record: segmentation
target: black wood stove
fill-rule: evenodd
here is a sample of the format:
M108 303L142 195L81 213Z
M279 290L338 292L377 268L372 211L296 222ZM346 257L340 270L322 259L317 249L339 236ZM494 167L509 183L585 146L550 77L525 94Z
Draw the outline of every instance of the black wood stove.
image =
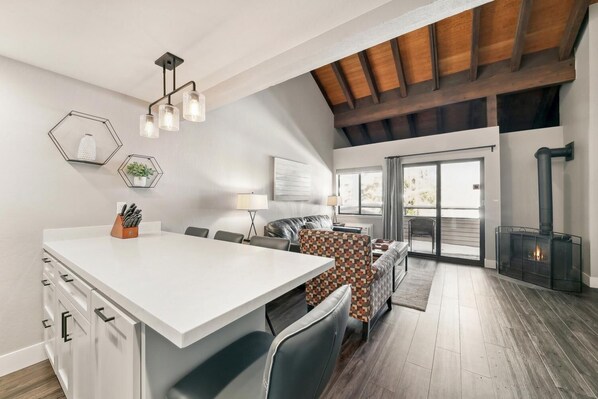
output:
M581 237L553 232L552 168L551 158L556 157L565 157L567 161L572 160L574 153L573 142L563 148L551 149L544 147L539 149L535 155L538 165L539 213L540 225L539 229L525 227L501 226L496 229L496 251L498 271L501 274L555 290L581 292L581 261L582 241Z

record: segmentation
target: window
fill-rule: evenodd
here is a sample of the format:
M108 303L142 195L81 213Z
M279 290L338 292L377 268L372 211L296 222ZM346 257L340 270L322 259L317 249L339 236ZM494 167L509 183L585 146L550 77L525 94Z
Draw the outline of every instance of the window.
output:
M339 214L372 215L382 215L382 171L379 169L369 169L367 170L354 170L341 172L337 173L338 191L339 195L342 199L342 204L339 208Z

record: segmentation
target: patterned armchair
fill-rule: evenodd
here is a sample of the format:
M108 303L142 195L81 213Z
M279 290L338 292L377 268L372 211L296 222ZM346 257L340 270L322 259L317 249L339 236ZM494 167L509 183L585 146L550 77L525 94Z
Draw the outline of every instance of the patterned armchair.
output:
M399 258L399 253L392 247L372 265L371 239L368 235L320 230L312 230L302 229L300 233L299 241L302 253L335 259L335 267L306 282L306 299L309 307L315 307L336 289L346 284L352 284L352 301L349 315L363 323L363 338L367 340L373 318L385 303L391 310L392 280L392 271L395 260Z

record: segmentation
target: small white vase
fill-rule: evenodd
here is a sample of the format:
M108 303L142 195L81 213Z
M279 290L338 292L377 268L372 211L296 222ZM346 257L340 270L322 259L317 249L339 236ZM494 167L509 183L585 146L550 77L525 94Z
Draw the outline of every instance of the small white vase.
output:
M134 176L133 182L134 186L139 187L145 187L147 184L147 177L143 176L139 177L140 176Z
M85 134L80 141L77 154L77 159L84 161L88 161L92 162L96 160L96 142L94 138L91 134Z

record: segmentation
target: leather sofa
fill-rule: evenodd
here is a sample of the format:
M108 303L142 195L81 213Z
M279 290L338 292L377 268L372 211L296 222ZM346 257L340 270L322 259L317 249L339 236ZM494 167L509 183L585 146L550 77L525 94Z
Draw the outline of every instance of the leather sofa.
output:
M299 241L299 233L306 225L310 229L326 229L334 231L354 233L360 234L362 230L358 227L333 226L332 221L328 215L315 215L311 216L288 218L282 219L270 222L264 227L264 236L283 238L290 240L291 244L290 250L294 252L300 252Z

